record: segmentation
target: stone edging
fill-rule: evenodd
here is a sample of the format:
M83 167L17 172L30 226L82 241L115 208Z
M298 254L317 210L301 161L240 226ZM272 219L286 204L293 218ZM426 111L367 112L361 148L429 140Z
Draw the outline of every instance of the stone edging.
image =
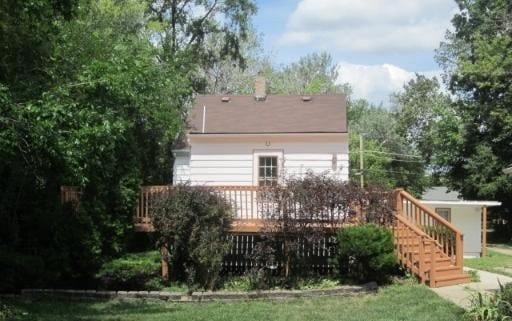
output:
M23 289L20 296L25 299L30 299L51 298L72 300L77 299L154 299L176 302L228 301L246 300L257 299L281 299L307 297L334 296L350 296L375 292L377 289L377 285L374 281L360 286L342 286L324 289L302 290L283 290L239 292L193 292L190 296L182 293L153 291L106 291L84 290L44 289Z

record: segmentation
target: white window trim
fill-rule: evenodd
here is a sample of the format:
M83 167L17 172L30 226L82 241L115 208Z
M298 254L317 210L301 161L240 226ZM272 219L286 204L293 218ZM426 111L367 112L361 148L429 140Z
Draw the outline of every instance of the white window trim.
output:
M258 186L258 182L259 176L258 178L259 168L258 170L259 162L259 157L265 156L272 157L276 157L277 155L278 161L278 181L282 181L282 173L284 173L284 151L281 149L271 149L267 150L253 150L253 186Z

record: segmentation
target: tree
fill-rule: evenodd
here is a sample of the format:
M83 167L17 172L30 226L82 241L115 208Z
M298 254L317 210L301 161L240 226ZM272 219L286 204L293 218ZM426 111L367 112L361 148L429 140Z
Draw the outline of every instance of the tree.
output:
M92 275L103 258L120 254L125 250L127 236L132 229L132 213L141 183L162 183L170 180L169 146L181 128L183 109L191 93L189 79L177 73L171 64L160 64L155 58L158 53L145 29L145 5L135 0L125 1L121 7L113 0L104 0L81 6L70 21L53 21L58 29L52 37L51 50L48 57L39 67L46 76L44 88L30 93L30 82L23 83L27 88L10 91L11 80L7 79L1 90L2 110L0 121L0 151L3 155L0 167L2 197L0 201L0 212L3 220L8 223L1 228L0 241L21 252L38 253L47 263L46 271L41 271L41 279L59 280L82 278ZM82 186L83 193L77 216L59 206L59 187L63 184Z
M350 90L347 84L337 84L338 72L337 66L333 61L332 56L326 52L309 54L300 58L298 61L284 67L276 73L270 76L270 90L272 93L289 94L311 94L334 93L340 93L349 94Z
M438 61L444 69L450 90L457 98L455 106L458 116L462 119L461 141L460 148L455 151L455 156L447 160L448 175L452 187L459 190L465 198L477 198L496 199L503 202L501 210L504 215L509 215L512 211L512 202L510 198L512 191L512 178L504 176L501 170L512 161L512 79L510 75L512 68L512 2L504 0L485 1L481 0L461 1L458 2L460 12L456 14L452 20L454 31L448 33L437 53Z
M436 183L442 183L440 180L446 168L446 163L460 147L461 135L461 121L448 94L442 92L438 80L434 78L430 79L424 76L416 74L416 78L411 80L403 86L403 91L392 94L393 113L397 121L397 132L410 145L419 152L424 159L430 173Z
M253 35L248 42L243 43L242 51L247 57L245 69L232 60L225 60L204 69L209 81L204 92L214 94L238 94L249 95L254 93L254 76L263 75L267 81L267 93L272 94L318 94L335 93L350 94L350 85L337 83L338 73L337 67L330 55L326 52L309 54L290 64L280 66L273 63L271 56L267 55L260 50L257 38Z
M365 100L356 100L348 102L348 117L350 137L349 146L350 168L351 168L350 179L354 181L359 181L359 135L363 136L364 144L365 182L370 183L376 183L391 187L404 187L416 195L421 195L428 183L425 173L424 163L419 154L405 139L398 134L398 126L396 117L390 110L372 105Z
M48 62L53 46L53 40L58 31L57 26L59 22L66 21L72 18L76 11L78 0L51 1L45 0L25 1L7 0L0 3L0 52L2 52L2 59L0 59L0 83L7 87L9 91L16 93L14 99L18 102L27 100L41 93L46 86L47 75L44 71L44 67Z
M213 36L208 39L207 46L212 47L212 52L218 59L201 67L199 74L200 78L204 80L203 88L199 89L199 92L207 94L225 94L252 95L254 91L254 79L256 75L261 74L268 76L274 72L274 68L270 57L265 54L261 45L261 40L254 31L250 31L246 40L241 43L240 48L241 53L244 57L244 64L231 57L222 56L222 45L217 36Z
M250 29L250 17L256 13L257 8L254 2L250 0L229 0L225 1L207 0L192 1L188 0L150 0L149 5L151 16L151 26L154 32L153 39L162 50L159 57L162 61L175 63L179 61L183 71L187 71L193 74L201 67L206 67L210 64L219 60L219 56L230 58L244 66L244 57L241 51L241 44L247 39ZM217 42L212 45L213 38Z

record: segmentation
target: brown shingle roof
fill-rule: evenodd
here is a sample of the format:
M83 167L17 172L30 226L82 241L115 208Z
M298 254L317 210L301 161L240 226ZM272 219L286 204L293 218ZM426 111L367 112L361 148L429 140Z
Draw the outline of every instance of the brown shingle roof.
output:
M311 101L303 101L302 95L268 95L264 101L256 101L253 96L231 96L228 102L222 102L222 96L197 96L188 123L190 133L202 133L203 119L203 106L205 106L205 133L231 134L238 133L248 134L254 133L347 133L346 104L345 96L340 94L332 95L310 95Z

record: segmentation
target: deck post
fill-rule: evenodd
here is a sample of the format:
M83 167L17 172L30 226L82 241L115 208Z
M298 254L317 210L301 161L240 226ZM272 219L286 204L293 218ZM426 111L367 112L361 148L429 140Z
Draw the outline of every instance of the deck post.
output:
M168 246L166 243L161 246L160 250L161 258L161 276L164 281L168 281L169 279L169 268L168 259L169 253Z
M481 210L482 216L482 241L481 256L484 257L485 257L487 253L486 249L487 243L487 207L484 205Z
M456 236L456 266L458 266L462 271L463 267L463 235L459 233L457 233Z
M420 281L423 284L425 284L424 265L425 256L424 245L424 236L421 236L418 238L419 242L419 250L418 270Z
M429 279L430 287L436 287L436 257L435 252L436 250L435 241L431 240L430 245L430 275Z
M395 189L395 193L396 205L396 214L398 215L402 215L403 213L403 201L401 193L404 190L401 188L397 188L399 189Z

